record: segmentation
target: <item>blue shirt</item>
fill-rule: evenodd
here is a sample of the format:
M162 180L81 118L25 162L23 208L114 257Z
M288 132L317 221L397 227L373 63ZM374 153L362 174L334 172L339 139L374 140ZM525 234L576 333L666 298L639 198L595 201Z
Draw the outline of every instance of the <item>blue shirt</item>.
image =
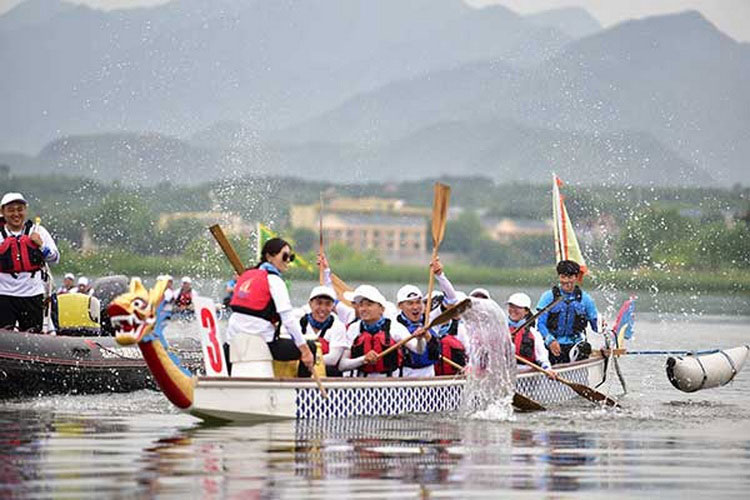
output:
M575 292L568 293L561 290L561 294L566 298L550 310L540 315L537 321L537 328L545 341L545 345L549 346L555 340L564 345L575 344L583 339L583 334L574 332L573 327L576 313L583 315L594 332L598 331L597 319L598 313L594 301L588 293L581 291L581 301L575 300ZM552 290L547 290L540 298L536 310L540 310L554 301L554 295ZM547 323L551 314L559 314L557 327L554 331L550 330Z

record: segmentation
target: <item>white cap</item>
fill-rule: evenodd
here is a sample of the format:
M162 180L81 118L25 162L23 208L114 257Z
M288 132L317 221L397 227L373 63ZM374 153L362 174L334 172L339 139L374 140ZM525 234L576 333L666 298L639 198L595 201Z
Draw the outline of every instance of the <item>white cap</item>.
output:
M421 300L423 297L421 290L417 287L413 285L405 285L398 290L397 295L397 304L401 304L399 303L410 300Z
M171 276L172 275L167 274L163 275L163 279L167 281L173 281L173 277Z
M67 273L64 275L64 279L68 279L75 280L75 275L72 273Z
M468 295L472 297L483 298L491 299L491 297L490 293L487 289L483 288L474 288Z
M89 286L89 281L87 277L83 276L82 276L78 279L77 284L79 285Z
M21 193L15 192L7 192L2 198L0 202L0 207L3 207L8 204L14 202L19 201L25 204L29 204Z
M366 299L379 304L385 307L387 301L380 291L372 285L360 285L352 292L344 292L344 298L352 302L358 302L363 299Z
M181 283L186 283L191 284L192 282L191 278L188 276L183 276L181 280Z
M519 292L520 293L515 293L510 296L506 302L506 304L511 304L522 308L531 309L531 299L527 294Z
M332 288L325 286L315 286L311 291L309 296L309 300L319 297L325 297L335 301L336 297L336 293Z

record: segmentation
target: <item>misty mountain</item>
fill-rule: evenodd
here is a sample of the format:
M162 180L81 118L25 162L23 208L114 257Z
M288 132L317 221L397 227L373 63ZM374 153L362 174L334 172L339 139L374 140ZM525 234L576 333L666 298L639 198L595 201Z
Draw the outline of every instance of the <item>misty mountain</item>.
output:
M281 135L306 141L386 142L443 121L472 121L492 119L508 119L533 128L574 131L604 135L626 131L643 131L688 162L711 174L720 182L750 182L750 173L744 165L750 151L750 93L743 90L750 79L750 54L745 47L722 34L696 12L626 22L570 44L559 54L531 69L518 68L496 61L473 64L387 85L373 92L356 96L337 108L287 130ZM681 165L652 167L682 170Z
M475 10L459 0L247 0L181 0L150 8L104 12L51 0L27 0L0 18L0 93L13 98L0 100L0 150L20 152L0 156L16 172L64 172L139 183L160 181L191 182L246 173L288 174L340 180L419 178L459 172L488 175L496 179L531 180L554 170L572 180L669 184L750 182L744 160L750 153L750 95L745 89L750 76L750 46L733 41L695 12L630 21L604 30L582 9L565 9L523 17L499 5Z
M575 39L582 38L594 34L602 29L601 25L589 12L582 8L570 7L565 7L542 12L525 16L525 19L537 25L542 26L554 27L569 36Z
M48 0L29 0L0 18L0 67L9 68L0 81L0 93L15 97L0 104L0 148L34 153L47 142L63 135L121 131L152 131L174 136L187 136L217 121L235 121L263 130L287 126L326 111L351 97L394 81L489 58L507 57L520 64L534 64L554 53L571 39L554 28L536 25L500 6L477 10L457 0L325 0L295 1L185 0L151 8L105 12Z
M569 181L581 184L702 185L714 182L710 175L666 149L652 137L642 133L595 134L529 128L510 121L440 122L386 144L371 145L324 142L288 143L265 141L251 133L237 141L245 146L250 142L253 147L233 148L211 147L207 139L201 147L164 135L108 134L68 137L52 142L35 157L0 155L0 163L12 165L12 173L37 174L52 171L73 176L91 177L101 181L117 180L126 184L154 184L165 181L177 184L192 184L250 173L258 175L268 174L320 179L336 182L355 182L364 178L372 180L401 181L421 179L427 175L422 166L429 165L429 176L481 175L502 182L546 179L553 170ZM228 132L234 129L230 123L218 130Z

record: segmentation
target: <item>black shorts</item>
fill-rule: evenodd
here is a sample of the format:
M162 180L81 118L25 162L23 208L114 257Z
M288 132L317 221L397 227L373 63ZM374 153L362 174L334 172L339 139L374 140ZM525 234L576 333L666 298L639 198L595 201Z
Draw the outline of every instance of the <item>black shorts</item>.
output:
M20 297L5 295L0 295L0 328L12 329L17 326L20 331L42 332L43 320L43 294L29 297Z

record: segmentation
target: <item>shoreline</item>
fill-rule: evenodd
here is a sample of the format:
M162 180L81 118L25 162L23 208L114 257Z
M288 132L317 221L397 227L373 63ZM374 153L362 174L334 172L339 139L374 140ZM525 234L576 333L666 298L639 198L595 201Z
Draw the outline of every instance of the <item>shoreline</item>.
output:
M637 269L633 270L599 270L585 278L585 286L600 289L614 289L639 291L650 290L693 292L719 292L750 295L750 270L726 269L710 271ZM115 251L106 254L76 255L51 270L59 277L65 272L95 276L122 274L129 276L154 276L165 273L176 275L188 275L206 278L226 279L233 274L228 264L222 257L218 259L209 257L198 262L182 257L135 256L127 252ZM556 277L552 265L530 268L506 268L478 267L458 263L445 265L447 275L456 285L529 286L547 287ZM333 263L333 271L346 282L370 282L374 283L427 281L428 273L426 266L404 265L385 265L381 263L358 260L354 262ZM293 268L287 274L290 279L318 280L317 268L313 273L300 268Z

